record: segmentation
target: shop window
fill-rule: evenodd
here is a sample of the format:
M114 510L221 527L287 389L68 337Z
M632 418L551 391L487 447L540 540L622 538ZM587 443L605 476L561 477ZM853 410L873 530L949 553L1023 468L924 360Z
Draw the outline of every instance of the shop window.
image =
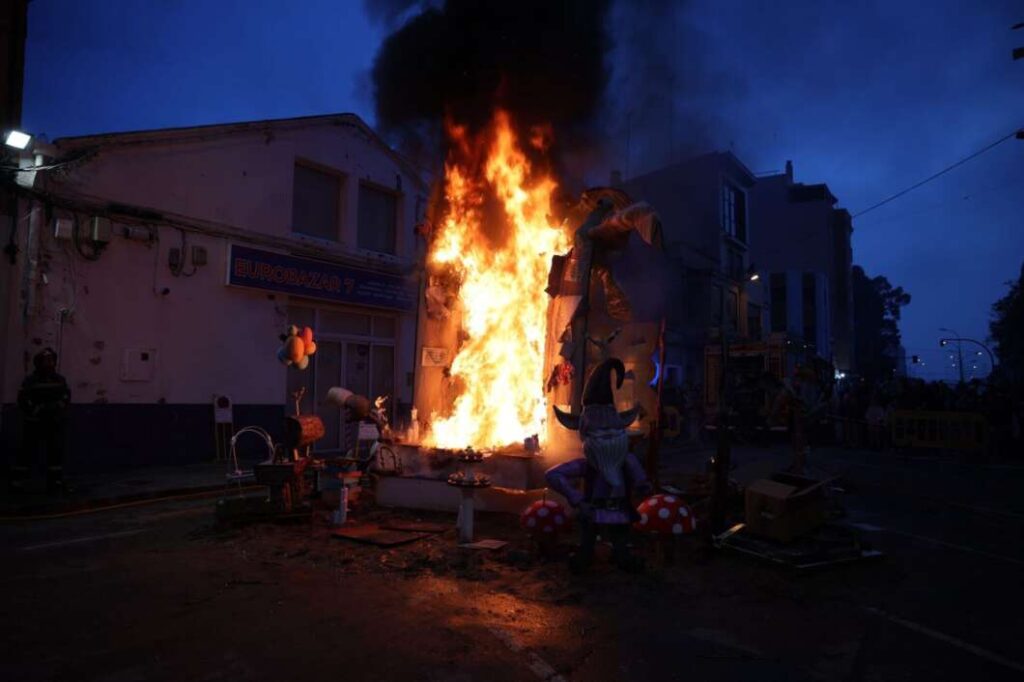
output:
M397 215L397 197L395 193L366 184L361 184L359 190L357 244L359 248L379 253L396 254Z
M335 241L339 239L339 212L341 189L341 176L296 163L294 167L293 185L292 228L294 232L322 239Z

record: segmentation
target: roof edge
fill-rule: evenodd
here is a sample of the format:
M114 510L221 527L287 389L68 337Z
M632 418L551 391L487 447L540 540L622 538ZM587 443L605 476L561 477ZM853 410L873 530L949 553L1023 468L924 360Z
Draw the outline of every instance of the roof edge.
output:
M428 185L419 169L411 161L387 144L381 136L355 113L343 112L307 116L186 126L106 133L58 138L53 141L54 146L67 150L93 147L184 142L200 136L263 132L273 129L296 129L329 124L355 127L381 148L398 163L425 189Z

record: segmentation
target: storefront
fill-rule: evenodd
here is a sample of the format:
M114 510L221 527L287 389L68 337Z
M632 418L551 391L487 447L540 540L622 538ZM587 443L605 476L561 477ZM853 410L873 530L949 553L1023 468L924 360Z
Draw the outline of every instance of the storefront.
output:
M340 411L324 408L322 401L331 387L340 386L372 399L383 398L389 415L405 413L409 402L412 372L412 339L403 337L402 332L413 328L416 305L416 285L409 277L358 269L239 245L231 245L228 266L228 285L288 294L287 324L314 329L317 349L306 370L288 367L284 399L287 414L297 409L292 398L299 389L306 389L298 406L302 413L318 413L324 421L327 435L316 446L325 453L341 450ZM404 370L404 387L399 380L399 368Z

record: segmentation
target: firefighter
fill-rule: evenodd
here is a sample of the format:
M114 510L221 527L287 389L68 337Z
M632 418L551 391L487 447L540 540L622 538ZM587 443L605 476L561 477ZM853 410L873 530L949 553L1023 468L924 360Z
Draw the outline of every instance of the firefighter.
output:
M65 378L57 373L57 354L49 347L36 354L33 360L35 370L25 378L18 395L18 405L23 417L23 440L11 478L12 487L16 490L22 489L30 476L33 465L40 457L44 449L47 468L47 491L58 492L64 489L63 470L65 423L67 407L70 401L70 392Z

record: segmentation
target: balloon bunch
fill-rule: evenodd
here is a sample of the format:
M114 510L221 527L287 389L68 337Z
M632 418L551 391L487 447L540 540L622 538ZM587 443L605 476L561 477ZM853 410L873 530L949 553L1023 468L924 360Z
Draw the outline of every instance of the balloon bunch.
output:
M283 342L277 353L277 359L287 366L293 365L300 370L305 370L309 364L309 357L316 352L316 345L313 339L313 330L309 327L303 327L300 331L296 325L290 325L284 334L279 337Z

